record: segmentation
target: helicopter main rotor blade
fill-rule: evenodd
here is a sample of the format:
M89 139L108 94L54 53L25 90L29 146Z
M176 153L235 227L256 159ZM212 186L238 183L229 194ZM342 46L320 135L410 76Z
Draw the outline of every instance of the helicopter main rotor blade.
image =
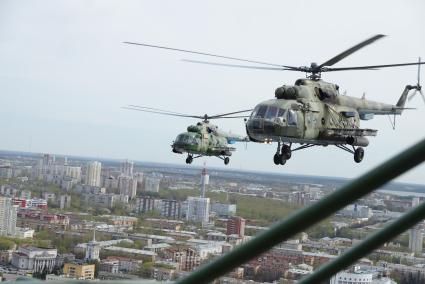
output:
M227 116L221 117L223 116L215 117L210 117L210 119L217 119L232 118L247 118L251 116L246 115L248 116Z
M187 115L181 114L176 114L164 112L149 110L142 109L129 107L122 107L123 109L132 110L143 112L159 114L164 115L180 117L195 118L200 119L204 119L204 117L202 116Z
M250 112L253 110L251 109L247 109L249 110L245 110L233 112L223 114L219 114L211 116L208 117L212 119L218 118L222 118L229 115L237 114L241 113Z
M396 67L404 66L419 65L425 64L425 62L416 62L412 63L408 63L392 64L379 65L363 66L350 67L332 68L327 68L325 67L322 71L322 72L335 71L356 70L378 70L379 68Z
M378 34L348 49L334 57L325 62L318 66L317 65L317 70L319 70L323 67L327 66L331 66L357 51L362 48L370 44L383 37L385 37L386 36L382 34Z
M150 107L146 107L137 105L129 105L126 107L136 108L145 110L149 110L161 112L173 114L184 115L188 115L186 114L180 113L172 111L170 111L162 109L154 108Z
M233 60L246 62L259 64L264 65L274 66L278 67L282 67L281 65L277 64L270 63L264 62L245 59L233 57L214 54L208 53L189 50L175 48L163 46L153 45L141 43L131 42L124 42L122 43L128 44L142 46L161 49L169 50L187 53L195 54L214 57Z
M196 60L182 59L182 61L192 63L202 64L220 66L224 67L243 68L250 69L269 70L280 71L284 70L293 71L299 71L297 67L294 67L288 68L288 66L274 67L253 66L245 65L233 64L215 63L217 62L200 61Z

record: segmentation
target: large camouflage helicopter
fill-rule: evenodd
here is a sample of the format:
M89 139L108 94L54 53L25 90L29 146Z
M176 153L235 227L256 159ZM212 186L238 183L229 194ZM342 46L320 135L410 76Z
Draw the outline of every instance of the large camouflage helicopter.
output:
M223 160L225 165L229 164L231 153L237 149L228 145L237 142L248 142L249 140L248 136L243 136L219 130L217 126L208 122L213 119L234 118L246 118L249 116L239 115L234 115L253 111L251 109L245 110L222 114L214 115L210 116L206 114L202 116L185 114L154 108L133 105L129 105L123 108L127 109L151 113L180 117L184 117L201 119L203 120L194 125L187 126L187 132L180 133L172 143L172 152L180 154L187 153L186 163L191 164L194 159L206 156L214 156Z
M394 115L394 124L396 115L401 115L405 107L406 99L410 90L416 90L409 98L410 99L415 96L418 91L425 102L420 83L420 66L423 62L408 63L347 67L330 67L353 53L385 36L378 34L356 45L321 64L313 63L309 66L296 67L225 56L201 52L130 42L125 43L195 54L256 64L257 65L245 65L227 64L194 60L183 60L188 62L231 67L266 70L289 71L297 71L306 73L306 78L296 80L295 85L284 85L276 89L275 98L259 103L246 121L246 130L250 140L255 142L264 143L277 142L277 149L273 159L275 165L283 165L292 157L292 152L316 146L324 146L333 145L354 155L355 162L360 163L364 156L364 149L369 143L367 136L376 136L377 130L360 128L360 120L370 120L376 115ZM407 85L395 105L372 101L361 98L352 97L340 94L338 85L321 80L321 73L351 70L375 70L382 68L403 66L418 65L418 80L416 85ZM301 144L297 148L292 148L292 144Z

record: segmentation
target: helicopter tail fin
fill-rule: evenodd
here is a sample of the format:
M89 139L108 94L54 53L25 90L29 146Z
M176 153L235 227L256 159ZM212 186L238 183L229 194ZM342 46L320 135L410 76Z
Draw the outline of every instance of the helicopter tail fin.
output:
M402 94L399 99L396 105L397 107L402 109L403 108L404 108L407 98L407 96L409 92L412 88L412 86L408 85L407 85L402 93Z

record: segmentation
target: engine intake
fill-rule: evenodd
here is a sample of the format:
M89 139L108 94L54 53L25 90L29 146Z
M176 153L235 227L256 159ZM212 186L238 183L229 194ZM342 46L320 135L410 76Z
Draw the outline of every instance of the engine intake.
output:
M298 90L294 87L290 86L281 86L283 87L278 87L275 91L275 97L278 99L283 99L294 100L296 99L298 94Z

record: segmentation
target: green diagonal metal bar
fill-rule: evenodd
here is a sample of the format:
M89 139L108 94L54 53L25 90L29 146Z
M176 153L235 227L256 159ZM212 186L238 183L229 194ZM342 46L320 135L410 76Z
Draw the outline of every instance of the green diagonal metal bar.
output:
M299 282L299 284L313 284L328 279L337 273L355 262L359 259L367 255L375 249L394 238L425 218L425 202L424 202L401 217L377 232L368 237L361 243L353 247L343 254L332 261L320 267L312 274L306 277Z
M235 268L270 249L274 246L328 217L339 210L365 195L369 194L374 190L416 166L425 160L425 139L424 139L401 153L360 177L350 182L338 190L319 201L292 214L283 220L279 222L266 231L258 235L247 243L236 248L227 254L201 267L187 276L177 281L178 284L190 284L207 283L221 276Z

